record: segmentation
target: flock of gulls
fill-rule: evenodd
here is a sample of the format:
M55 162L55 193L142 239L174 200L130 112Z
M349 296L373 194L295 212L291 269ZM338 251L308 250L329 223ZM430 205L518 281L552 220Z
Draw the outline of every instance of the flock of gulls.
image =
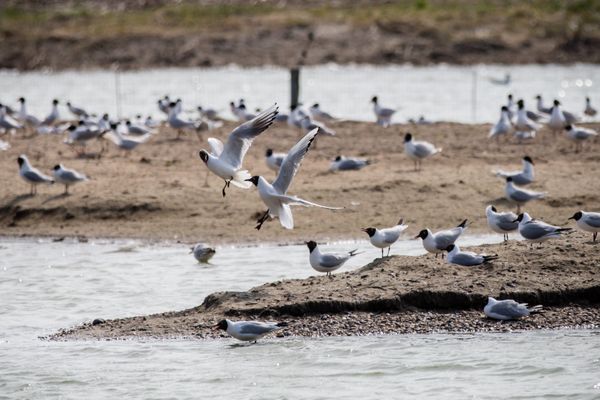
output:
M224 183L221 193L224 198L230 185L245 189L255 186L266 209L255 225L258 231L267 220L278 219L284 229L294 229L292 206L316 207L334 210L343 208L318 203L287 193L310 147L315 146L319 137L336 135L335 131L325 124L337 120L318 105L293 107L287 115L280 113L276 104L262 111L249 112L243 100L230 103L230 112L242 123L229 134L226 144L213 137L207 138L208 149L199 150L198 156L209 172L220 177ZM176 132L177 138L186 133L194 133L203 143L202 132L221 126L222 120L215 109L197 107L197 118L184 118L182 101L165 96L157 101L158 108L166 116L163 121L137 116L135 120L111 120L106 113L99 117L67 101L66 106L74 118L69 121L60 117L58 100L52 101L50 113L42 119L28 113L25 98L19 98L19 109L0 104L0 132L13 134L22 130L44 135L57 134L65 136L64 142L80 155L85 154L87 143L100 140L100 155L105 149L105 139L127 153L146 142L163 123ZM505 197L517 207L516 213L509 211L500 212L491 204L485 210L489 228L508 240L509 233L517 231L525 241L540 243L567 234L571 229L548 224L521 211L521 206L531 201L544 198L547 194L522 188L534 181L534 162L530 156L524 156L522 170L512 171L497 170L495 175L505 180ZM519 142L536 139L536 133L544 123L556 134L563 132L576 143L576 151L580 151L584 142L598 135L596 131L576 126L578 116L562 109L559 101L554 100L552 107L545 108L541 96L537 96L537 111L526 110L523 100L515 101L509 94L507 104L501 107L500 120L490 129L489 138L497 140L512 133ZM265 155L266 165L278 174L271 182L264 177L253 175L243 167L243 161L253 142L274 123L284 123L304 131L302 138L285 154L268 149ZM415 238L421 238L424 249L435 256L447 254L447 263L465 266L477 266L496 260L498 256L462 251L456 242L467 228L467 219L454 227L436 232L423 228ZM69 187L90 179L84 174L57 163L49 175L33 167L26 155L20 155L18 159L20 177L31 185L30 195L36 195L38 184L64 184L64 194L68 195ZM232 321L224 319L215 326L238 340L254 341L268 333L284 327L286 323L269 323L254 321ZM329 276L357 254L357 250L340 253L322 252L316 242L308 241L309 262L313 269ZM541 310L541 306L529 307L511 300L497 300L491 297L483 311L488 317L501 320L517 319ZM395 226L384 228L367 227L363 229L372 245L389 255L392 246L408 227L401 218ZM416 140L410 132L404 136L404 153L414 161L415 170L421 170L423 160L441 153L442 149L429 142ZM600 229L600 213L578 211L568 219L574 219L578 228L593 235L594 242ZM370 166L371 160L340 155L331 162L330 171L358 170ZM385 127L390 126L395 110L381 106L377 95L371 99L376 123ZM200 242L190 250L198 262L208 262L216 251ZM591 117L597 114L587 97L584 114ZM0 151L9 148L10 144L0 140Z

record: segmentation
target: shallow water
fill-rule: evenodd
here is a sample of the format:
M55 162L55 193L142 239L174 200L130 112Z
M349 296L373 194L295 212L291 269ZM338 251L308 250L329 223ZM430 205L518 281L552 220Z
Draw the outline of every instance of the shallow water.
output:
M39 336L98 317L111 318L182 309L198 305L207 294L219 290L242 290L276 279L305 277L316 274L308 264L308 250L303 246L221 247L209 266L198 265L183 245L151 245L133 241L60 242L4 239L0 243L0 398L102 398L122 396L129 398L199 398L210 394L214 397L277 399L354 398L379 399L383 396L422 398L598 398L600 394L600 331L559 331L510 334L446 335L407 335L309 339L301 338L267 339L255 345L239 345L232 340L201 341L187 340L94 341L57 343L39 340ZM363 241L333 243L324 247L329 250L347 250L357 248L366 251L349 262L341 271L358 268L379 255L378 251ZM419 241L402 241L395 246L392 254L422 254ZM499 240L497 236L461 238L462 246Z
M477 122L496 122L499 116L499 106L505 104L507 93L513 93L516 98L523 97L529 109L535 109L534 96L541 93L548 107L552 99L558 98L567 110L582 115L585 96L591 96L593 105L600 103L600 66L592 64L560 65L528 65L422 66L400 65L384 66L328 64L303 68L301 76L301 99L307 104L319 102L322 108L341 118L372 121L373 117L370 98L377 94L384 106L400 108L395 121L401 122L424 115L428 120L470 123ZM118 80L121 115L130 118L139 113L160 116L155 101L166 94L183 99L185 108L193 109L199 104L220 109L225 117L231 117L228 106L229 101L244 97L250 110L277 102L286 109L289 105L289 74L287 70L277 67L245 68L231 66L218 68L154 69L119 73L103 70L94 71L30 72L0 71L0 102L12 104L21 96L26 98L31 112L41 117L49 114L49 103L56 98L86 107L91 112L117 114L116 88ZM510 85L497 85L490 82L490 78L502 78L509 72L512 79ZM65 108L61 108L63 115L70 115Z

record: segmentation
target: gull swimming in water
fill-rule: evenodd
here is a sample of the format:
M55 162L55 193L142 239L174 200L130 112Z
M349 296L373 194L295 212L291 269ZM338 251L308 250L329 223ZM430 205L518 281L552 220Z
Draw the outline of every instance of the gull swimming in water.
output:
M405 152L408 156L414 160L415 167L415 171L420 170L422 161L424 159L439 153L442 151L442 148L437 148L431 143L424 141L414 141L411 133L406 133L404 140L404 146Z
M551 225L539 220L533 219L526 212L519 215L515 221L519 222L518 232L525 239L531 242L536 242L540 243L553 238L558 238L562 236L562 234L573 230L570 228L563 228Z
M333 161L330 166L330 171L334 172L335 171L356 170L360 170L366 166L371 164L370 160L361 158L346 157L339 154Z
M542 305L537 305L533 307L529 308L527 303L518 303L512 299L502 300L497 300L492 297L488 297L488 302L483 310L485 315L490 318L500 320L513 320L528 316L533 313L541 312L543 308Z
M498 212L496 208L489 204L486 208L486 215L488 226L491 230L497 233L502 233L504 241L508 241L508 236L509 232L516 231L518 228L518 222L516 222L517 216L514 212Z
M241 341L250 341L255 342L267 334L287 326L289 325L285 322L273 323L254 321L240 321L234 322L227 319L223 319L214 327L217 329L224 330L231 336Z
M489 133L488 138L491 139L495 138L499 143L500 136L509 134L512 129L512 126L510 121L508 109L505 105L501 109L501 115L499 121L491 128Z
M570 124L565 126L567 138L575 142L576 153L582 150L583 146L583 142L591 138L598 136L598 132L592 129L586 128L577 127Z
M498 258L498 255L492 255L478 254L473 252L463 251L460 250L459 245L451 244L444 250L448 251L447 263L459 265L464 266L475 266L487 263Z
M597 113L597 110L591 105L591 101L589 97L586 97L586 105L584 110L584 114L590 117L594 117Z
M435 254L437 259L437 254L441 253L443 258L443 251L446 251L449 245L454 244L456 241L462 234L466 228L467 223L467 219L465 219L457 226L453 228L433 233L428 229L422 229L414 239L421 238L423 246L427 252Z
M209 247L202 243L199 243L192 247L190 252L198 262L203 263L207 263L213 257L216 252L215 249Z
M507 177L506 180L505 193L508 200L517 204L517 213L520 213L520 206L532 200L540 199L544 198L547 193L545 192L537 192L529 190L514 186L512 177Z
M36 168L32 167L28 159L25 155L20 155L18 158L19 169L19 173L22 179L31 185L31 189L30 194L34 196L37 192L37 185L42 183L47 184L53 184L54 180L50 177L42 173Z
M68 187L75 184L81 182L89 180L85 175L76 171L72 169L65 168L62 164L54 165L53 172L55 182L65 185L65 189L64 194L68 194Z
M522 160L523 167L522 171L510 171L498 170L495 172L497 177L508 178L506 177L511 177L514 184L523 185L527 185L534 181L534 164L530 156L525 156Z
M389 108L381 107L378 102L378 97L374 96L371 100L373 104L373 110L375 114L376 118L376 123L384 127L390 127L392 117L396 110Z
M270 148L266 150L265 158L267 166L272 170L276 172L278 172L287 154L285 153L278 153L272 152L274 151Z
M361 253L357 253L357 249L348 252L340 253L321 253L316 242L310 241L306 243L310 251L309 260L312 268L319 272L324 272L330 278L332 272L338 269L352 257Z
M277 177L271 185L265 178L258 176L254 176L246 180L254 184L257 188L261 199L268 207L264 214L257 222L256 229L259 231L266 219L278 217L281 225L287 229L293 229L294 223L291 206L298 205L309 207L313 206L332 210L341 209L337 207L330 207L318 204L287 194L287 191L291 185L293 179L300 167L301 163L318 133L318 129L314 129L303 137L300 141L293 146L286 156L279 170Z
M370 243L374 246L381 249L382 259L383 257L384 249L387 248L388 250L388 257L391 249L391 245L395 243L399 238L402 232L408 228L408 225L403 224L403 219L400 219L396 226L390 228L380 229L375 228L371 227L367 228L363 228L362 231L367 233L369 236Z
M221 192L224 198L226 194L225 190L231 184L244 189L250 188L251 184L248 180L252 175L246 170L242 169L243 160L252 143L255 138L271 126L278 112L278 106L275 104L251 120L240 125L231 132L225 145L219 140L215 138L209 138L209 144L213 150L210 153L203 149L199 152L199 156L206 165L208 169L216 175L222 178L226 182Z
M575 220L578 227L580 229L587 232L593 233L593 242L595 242L598 234L600 231L600 213L596 212L592 212L578 211L573 216L569 218Z

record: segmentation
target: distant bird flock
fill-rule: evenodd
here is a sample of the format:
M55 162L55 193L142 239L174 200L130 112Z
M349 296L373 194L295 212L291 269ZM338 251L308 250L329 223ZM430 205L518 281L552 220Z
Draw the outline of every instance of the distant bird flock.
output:
M241 124L231 132L225 144L213 137L207 138L208 149L199 150L198 155L209 171L225 182L221 192L224 198L230 185L246 190L255 185L266 210L255 224L258 231L266 221L277 218L284 229L294 229L294 220L290 206L318 207L337 211L343 207L319 204L287 193L311 146L315 146L319 137L336 136L336 131L326 125L340 121L315 103L308 108L301 105L293 107L287 115L281 114L276 104L263 111L249 112L243 99L229 104L231 112ZM98 155L104 153L107 140L126 154L148 141L161 125L167 125L176 135L175 140L186 134L195 134L200 142L205 142L201 134L222 126L222 119L216 109L199 106L195 108L197 118L185 117L182 101L165 96L157 101L158 108L164 115L164 121L156 121L150 116L144 119L139 115L133 120L113 120L106 113L99 117L70 102L65 105L73 117L69 120L61 116L57 99L52 101L48 115L39 118L28 113L26 99L19 98L19 109L0 104L0 133L11 135L20 131L43 135L61 135L69 146L80 156L85 155L89 144L99 143ZM505 195L508 201L516 205L516 213L498 210L491 204L485 210L488 227L507 241L511 232L518 232L525 241L540 243L567 234L571 229L552 225L533 218L526 212L521 213L521 207L529 202L546 198L547 194L522 188L535 180L534 161L526 155L522 160L522 170L511 171L497 170L494 175L505 180ZM597 131L576 126L579 116L562 109L560 101L554 100L551 107L545 107L541 96L536 97L536 111L527 110L522 99L515 101L509 94L506 105L501 107L499 121L490 128L488 138L498 141L512 133L519 143L536 139L537 132L544 123L555 136L562 133L575 144L575 152L583 151L583 144L598 135ZM268 149L265 155L266 165L278 174L271 183L265 177L253 175L243 167L243 161L253 142L274 123L285 123L303 132L302 138L286 153ZM499 256L462 251L456 242L467 228L467 219L457 226L433 233L429 228L422 229L416 237L421 239L424 249L435 256L447 254L447 263L470 267L488 264ZM18 157L19 176L30 185L30 195L36 195L38 185L64 184L64 195L69 195L69 187L90 180L85 174L57 163L51 173L46 174L33 166L25 154ZM323 253L316 242L308 240L309 262L313 269L329 276L358 253L354 250L343 253ZM283 325L247 321L235 322L223 319L216 327L241 340L255 340L270 332L280 329ZM540 310L539 306L531 308L510 300L499 301L490 297L484 311L488 317L503 320L520 318ZM401 218L396 225L387 228L363 227L373 246L389 256L391 247L407 228ZM429 142L417 140L411 132L404 135L404 149L417 171L421 169L423 161L441 153L442 149ZM594 242L600 229L600 213L578 211L571 217L579 229L591 233ZM331 163L330 172L361 170L371 164L371 160L339 154ZM396 109L381 106L378 96L371 98L376 124L389 127ZM190 250L198 262L207 263L216 251L200 242ZM587 97L583 114L590 118L598 114ZM10 148L9 142L0 141L0 151Z

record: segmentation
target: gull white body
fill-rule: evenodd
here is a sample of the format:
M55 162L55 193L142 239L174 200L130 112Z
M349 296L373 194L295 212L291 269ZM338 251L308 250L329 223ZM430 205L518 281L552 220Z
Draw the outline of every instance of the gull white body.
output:
M58 122L60 115L58 109L58 102L54 101L52 107L50 114L43 120L41 124L44 125L52 125L57 122Z
M552 109L552 113L548 122L548 126L551 130L555 132L559 132L563 130L566 124L567 124L566 119L559 105L555 105Z
M466 219L460 225L450 229L440 231L433 233L428 229L423 230L418 237L421 237L423 246L427 252L434 254L441 253L446 250L448 246L455 243L456 241L462 234L466 228ZM422 236L426 233L425 237Z
M543 307L539 305L531 308L527 308L527 303L518 303L515 301L510 299L504 300L497 300L492 297L488 297L488 302L483 311L486 316L493 319L502 320L513 320L528 316L533 312L539 312Z
M241 341L255 341L272 332L282 328L285 325L276 323L271 323L255 321L240 321L234 322L226 319L227 326L226 331L229 335Z
M512 171L496 170L496 176L504 178L511 177L514 184L521 185L527 185L534 181L534 168L533 163L529 157L525 157L522 161L522 166L523 166L521 171Z
M312 118L319 121L333 121L337 118L334 117L330 114L320 109L320 108L319 104L315 104L309 108L309 111Z
M309 260L312 268L318 272L325 273L330 276L332 272L343 266L349 259L355 255L356 250L344 253L321 253L318 246L316 243L314 248L310 250Z
M415 141L410 133L406 133L404 141L404 148L405 152L415 163L415 170L420 169L420 167L422 160L432 156L441 152L442 150L441 148L437 148L431 143L424 141Z
M520 217L518 232L525 239L531 242L543 242L550 239L561 237L563 232L566 232L572 230L569 228L563 228L551 225L539 220L532 219L528 213L524 213L518 217Z
M28 159L24 154L18 157L20 167L19 170L19 174L23 180L31 185L31 193L32 195L36 193L37 185L40 184L52 184L55 182L51 177L44 174L37 169L32 166L31 165Z
M574 142L576 147L576 152L581 151L583 146L583 142L598 136L598 132L592 129L586 128L577 127L574 125L568 125L565 127L566 131L567 138Z
M533 121L527 116L527 111L523 108L519 108L517 112L517 117L515 123L515 129L518 131L536 131L542 127Z
M510 121L509 114L507 109L501 110L501 115L499 120L490 130L488 137L490 139L494 139L499 140L500 136L506 135L510 133L512 129L512 126Z
M84 174L80 173L75 170L66 168L62 164L58 164L54 169L53 173L55 182L65 185L65 194L68 193L68 187L84 181L87 181L88 179Z
M493 231L497 233L502 233L504 236L504 241L508 240L508 233L518 230L518 223L514 222L517 218L516 214L512 212L498 212L494 210L493 206L490 205L486 207L486 216L488 227Z
M191 250L194 257L198 262L203 263L207 263L213 257L215 253L214 249L209 247L202 243L197 243Z
M552 108L550 107L546 107L543 105L543 101L541 96L537 95L539 96L536 96L537 104L537 108L538 112L549 115L552 113Z
M301 121L302 128L307 132L312 130L318 128L321 134L324 134L329 136L333 136L337 133L335 131L328 127L323 123L313 120L310 116L306 115Z
M392 245L397 242L401 235L409 226L403 223L401 219L397 225L389 228L379 229L375 228L371 228L363 229L369 236L370 243L374 246L381 249L383 258L383 249L387 248L389 253Z
M517 204L518 208L517 212L521 211L520 210L520 206L532 200L541 199L545 197L546 193L544 192L539 192L528 190L515 186L512 181L512 178L508 177L505 188L505 193L508 200L512 202Z
M595 243L597 235L600 230L600 213L596 212L589 212L579 211L572 217L568 219L576 220L577 227L583 231L593 233L593 240Z
M133 137L129 136L124 136L117 131L112 131L104 134L103 137L111 141L121 149L126 151L130 151L134 149L139 145L144 143L148 141L152 135L150 133L140 136Z
M67 102L67 107L71 113L78 117L87 117L88 113L82 108L77 107L73 106L70 102Z
M22 129L23 127L20 123L13 118L7 114L6 107L4 106L0 106L0 128L1 128L8 131Z
M376 117L376 123L384 127L388 127L391 125L391 121L392 117L396 110L389 108L383 107L379 105L377 97L375 97L371 100L373 103L373 110Z
M40 125L40 120L36 117L30 114L28 114L26 107L26 103L24 98L20 98L19 101L21 105L20 104L20 109L18 115L18 119L23 123L28 124L32 126L36 126Z
M331 163L330 167L330 171L336 171L341 170L339 171L352 170L359 170L370 164L369 160L358 158L339 156Z
M448 252L447 263L452 264L464 266L475 266L483 264L492 260L496 258L496 256L489 256L482 254L478 254L473 252L463 251L460 250L459 246L455 245L452 245L452 250Z
M590 117L594 117L597 113L597 111L591 104L590 98L588 96L586 99L586 105L584 110L584 114Z

